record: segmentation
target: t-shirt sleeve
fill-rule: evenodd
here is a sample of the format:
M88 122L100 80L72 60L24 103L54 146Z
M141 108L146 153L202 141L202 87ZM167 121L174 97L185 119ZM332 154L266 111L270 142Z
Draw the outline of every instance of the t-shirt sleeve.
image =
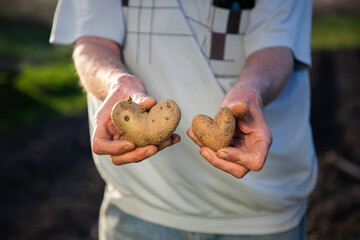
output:
M55 14L50 39L50 43L61 44L73 44L76 40L78 38L82 36L93 36L107 38L112 40L122 45L124 41L125 31L125 23L121 1L117 0L60 0L58 3Z
M249 21L248 27L245 34L245 53L247 57L254 52L263 48L279 46L289 47L293 52L295 59L295 68L298 69L308 68L311 64L311 50L310 46L311 42L311 26L312 4L311 0L285 0L257 0L254 8L250 13L248 21Z

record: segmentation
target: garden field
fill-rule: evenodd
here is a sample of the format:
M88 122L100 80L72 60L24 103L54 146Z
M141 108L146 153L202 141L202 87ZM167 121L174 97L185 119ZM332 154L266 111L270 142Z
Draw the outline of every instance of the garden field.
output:
M97 220L104 184L96 170L91 158L88 129L85 95L80 85L72 62L70 46L53 46L48 43L51 28L49 16L54 10L56 1L50 0L13 1L5 0L0 5L0 138L0 182L3 193L0 199L0 211L2 215L0 222L0 239L34 240L39 239L97 239ZM310 198L307 216L307 234L309 240L351 240L360 239L360 71L360 15L353 12L356 7L349 7L336 11L339 7L327 12L317 11L320 6L316 5L313 24L312 47L313 66L311 70L312 102L311 120L319 163L319 178L315 189ZM31 17L38 12L28 10L31 4L40 4L38 10L44 14ZM6 2L13 12L18 9L18 14L7 15L3 10ZM20 2L24 5L14 5Z

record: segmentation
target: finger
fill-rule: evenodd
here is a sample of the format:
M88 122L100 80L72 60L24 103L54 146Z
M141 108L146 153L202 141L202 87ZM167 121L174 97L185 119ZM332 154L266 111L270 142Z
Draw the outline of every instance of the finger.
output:
M241 149L232 147L228 147L220 149L217 153L217 156L222 159L241 165L253 171L260 171L263 167L265 163L267 156L268 150L270 146L263 140L256 141L251 149L245 151Z
M192 141L200 147L204 147L204 145L197 139L192 130L192 128L189 128L187 131L187 135L189 136Z
M181 141L181 139L180 135L176 134L173 134L171 137L172 141L172 144L170 145L172 145Z
M135 145L129 141L125 140L111 140L107 138L94 138L92 142L92 149L95 154L102 155L117 155L126 153L135 149Z
M121 154L132 150L136 147L135 146L134 144L128 141L124 140L114 140L115 139L119 139L119 135L117 134L113 140L113 134L112 131L114 131L112 124L110 120L108 120L108 121L100 123L95 127L92 138L92 149L95 154L101 155L116 154Z
M181 138L179 135L175 134L172 135L172 136L163 143L159 145L158 144L158 149L159 151L164 149L165 148L175 144L176 143L180 142Z
M148 146L144 147L139 147L134 150L120 155L110 155L109 157L114 165L120 165L139 162L152 156L158 152L157 147L153 145Z
M246 102L242 101L233 101L229 106L230 109L233 114L238 118L242 118L246 116L249 111L248 104Z
M211 164L215 167L230 174L236 178L241 178L245 176L249 171L250 170L243 166L230 161L225 160L217 157L216 153L212 151L208 148L205 147L200 150L200 154Z
M143 93L135 93L137 94L132 94L132 101L143 107L144 107L148 110L152 108L157 103L156 99L147 95Z

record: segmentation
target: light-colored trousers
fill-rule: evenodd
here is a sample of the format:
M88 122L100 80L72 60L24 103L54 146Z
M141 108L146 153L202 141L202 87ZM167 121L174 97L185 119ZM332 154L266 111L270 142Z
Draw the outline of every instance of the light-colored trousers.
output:
M290 230L283 232L274 234L262 235L244 235L210 234L191 232L184 231L156 224L146 221L140 219L127 214L122 211L112 203L104 199L100 210L99 231L99 239L102 240L306 240L305 220L303 219L298 226Z

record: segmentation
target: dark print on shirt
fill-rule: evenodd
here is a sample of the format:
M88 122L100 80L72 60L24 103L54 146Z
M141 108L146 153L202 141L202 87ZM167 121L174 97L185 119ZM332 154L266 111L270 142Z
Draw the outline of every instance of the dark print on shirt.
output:
M145 61L149 64L152 64L156 49L154 49L154 42L160 38L169 42L177 42L179 38L184 39L195 39L200 51L208 62L217 77L226 78L232 78L237 77L241 69L244 52L242 48L243 37L247 26L246 21L247 17L245 15L249 12L248 8L244 9L237 4L242 1L232 1L234 4L231 9L215 6L211 0L206 1L200 6L196 6L201 8L201 14L193 10L195 4L180 0L122 0L126 22L126 41L131 41L131 46L135 54L136 62Z

